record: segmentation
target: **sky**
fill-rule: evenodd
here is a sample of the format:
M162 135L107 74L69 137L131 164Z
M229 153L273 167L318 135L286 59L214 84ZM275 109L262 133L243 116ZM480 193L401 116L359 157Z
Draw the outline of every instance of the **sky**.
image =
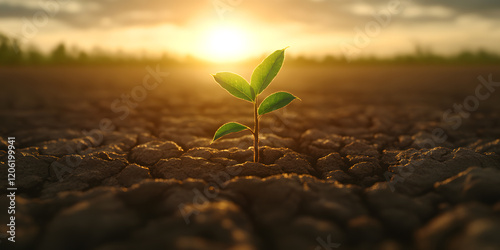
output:
M215 61L228 61L259 56L290 45L289 54L308 56L341 55L350 58L369 55L386 56L413 51L417 45L429 48L439 54L449 54L466 49L485 49L500 53L500 1L496 0L369 0L251 0L147 0L0 0L0 32L20 40L23 46L36 46L42 50L48 50L62 42L70 46L88 50L98 49L148 54L158 54L165 51L174 56L189 55Z

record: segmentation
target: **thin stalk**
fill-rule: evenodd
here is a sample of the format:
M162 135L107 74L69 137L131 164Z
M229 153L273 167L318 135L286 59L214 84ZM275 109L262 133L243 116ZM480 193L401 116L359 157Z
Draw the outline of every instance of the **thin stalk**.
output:
M259 118L257 110L257 97L254 103L254 129L253 133L254 137L254 162L259 162Z

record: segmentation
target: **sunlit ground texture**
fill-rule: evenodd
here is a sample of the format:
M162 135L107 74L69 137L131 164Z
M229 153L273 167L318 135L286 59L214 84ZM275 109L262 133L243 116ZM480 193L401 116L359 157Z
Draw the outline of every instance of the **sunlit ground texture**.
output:
M11 67L0 69L2 88L0 95L0 158L4 167L7 161L7 137L15 137L17 162L16 249L388 249L498 249L500 229L500 114L500 70L496 67L403 66L299 67L288 67L284 67L266 94L279 90L290 91L303 100L293 103L284 110L262 118L261 127L262 163L252 163L252 135L239 133L210 144L214 131L227 120L252 124L252 107L245 102L231 97L212 80L210 74L224 69L216 67L180 68L153 65L146 67L73 67L69 66ZM1 167L1 190L6 190L7 168ZM252 69L230 69L248 78ZM0 208L8 207L8 197L1 195ZM5 210L0 215L0 221L7 221ZM7 232L6 222L1 224L1 233Z

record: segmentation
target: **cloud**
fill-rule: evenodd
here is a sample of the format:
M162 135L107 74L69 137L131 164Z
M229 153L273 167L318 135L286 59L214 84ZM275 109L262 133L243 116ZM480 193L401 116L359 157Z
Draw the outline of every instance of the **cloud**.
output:
M403 12L397 16L397 22L401 25L411 24L412 26L423 24L443 22L453 22L458 18L467 14L475 14L485 19L500 20L500 1L496 0L478 0L474 1L466 0L421 0L417 1L409 0L382 0L360 1L336 0L268 0L265 4L265 8L256 4L248 4L252 10L259 18L272 20L278 22L301 22L312 27L319 27L325 29L343 29L347 28L352 29L352 27L366 22L373 18L373 14L387 9L390 2L399 2L402 7ZM244 8L248 2L244 2Z
M57 5L57 12L53 18L73 27L79 28L83 28L105 26L129 26L133 25L142 26L147 26L165 23L182 24L189 20L196 12L200 7L200 1L194 0L173 1L151 0L147 1L133 0L70 0L61 1L51 0L46 0L37 5L31 3L4 1L0 2L0 18L30 18L36 13L41 11L49 13L54 10L53 5ZM49 8L43 8L46 4Z
M1 2L0 5L0 18L19 18L33 15L35 11L31 8L23 5L16 5L6 2L8 3Z
M478 14L487 12L496 11L500 11L500 1L496 0L476 0L472 1L468 0L442 0L438 1L432 0L419 0L418 3L422 5L429 6L440 6L452 9L456 11L461 14L466 13L478 13Z
M165 0L151 0L147 1L137 0L59 0L65 3L53 18L73 27L78 28L101 27L105 28L135 26L151 26L166 23L177 25L184 25L201 13L213 12L214 18L217 18L216 11L213 5L213 1L221 1L227 4L238 3L234 8L234 15L241 13L246 13L250 16L265 23L277 24L286 23L297 23L307 27L310 31L341 30L351 29L355 26L371 19L371 14L386 8L389 2L398 0L373 0L369 1L329 0L274 0L260 1L242 0L238 1L218 0L185 0L181 1ZM498 20L500 16L495 14L500 12L500 0L478 0L474 1L466 0L420 0L411 2L406 14L398 17L398 22L403 25L406 23L449 22L462 15L466 14L475 13L486 18ZM34 1L21 1L5 0L0 2L0 18L29 18L38 11L42 10L40 3L48 4L57 2L56 0ZM440 9L448 11L446 15L441 15L434 10ZM403 4L410 1L406 0L400 0Z

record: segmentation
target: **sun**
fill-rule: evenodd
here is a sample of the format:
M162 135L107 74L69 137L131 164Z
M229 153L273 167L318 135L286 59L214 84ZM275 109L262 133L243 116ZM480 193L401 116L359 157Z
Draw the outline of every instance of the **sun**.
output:
M206 40L207 44L206 55L207 59L216 62L227 62L240 60L248 54L248 37L243 30L235 27L227 26L221 26L214 28L207 33L207 38Z

